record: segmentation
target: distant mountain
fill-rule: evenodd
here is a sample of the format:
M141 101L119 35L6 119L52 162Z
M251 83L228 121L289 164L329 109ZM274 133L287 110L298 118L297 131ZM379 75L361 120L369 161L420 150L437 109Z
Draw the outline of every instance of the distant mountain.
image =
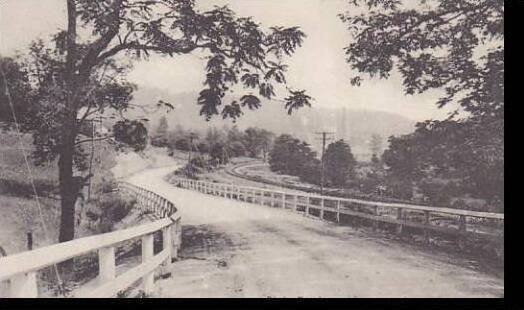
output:
M277 134L287 133L306 141L318 150L320 145L315 132L324 130L335 132L335 139L344 139L349 142L355 155L361 160L367 160L371 155L369 149L369 141L372 134L379 134L383 139L385 148L388 136L408 133L414 130L415 121L394 113L373 110L342 108L333 109L316 107L304 108L289 115L285 111L283 103L272 101L263 102L262 107L256 111L246 110L243 116L234 123L230 120L223 120L219 115L208 122L199 114L199 106L195 103L199 93L181 93L173 95L163 90L141 88L134 95L134 102L138 104L154 103L161 99L175 105L175 110L166 114L162 112L145 116L150 119L149 127L152 129L156 128L158 120L162 115L166 116L171 129L180 124L183 128L204 131L211 126L220 127L237 125L241 130L253 126L267 129Z

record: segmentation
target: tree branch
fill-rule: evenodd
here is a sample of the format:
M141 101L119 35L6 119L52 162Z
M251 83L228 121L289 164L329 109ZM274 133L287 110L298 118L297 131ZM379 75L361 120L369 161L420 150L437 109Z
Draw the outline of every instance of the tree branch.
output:
M111 41L118 35L120 27L120 22L119 18L120 12L122 8L122 4L123 0L118 0L114 2L112 10L113 10L112 14L114 18L112 26L110 24L108 31L99 38L98 40L91 44L86 55L82 61L79 67L79 74L83 76L88 75L92 67L98 63L97 59L99 55L103 50L107 48Z

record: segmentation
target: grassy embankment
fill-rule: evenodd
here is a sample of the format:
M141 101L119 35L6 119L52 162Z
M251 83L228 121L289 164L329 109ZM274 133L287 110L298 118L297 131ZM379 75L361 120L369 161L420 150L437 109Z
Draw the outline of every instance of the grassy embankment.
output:
M27 233L31 231L33 238L33 249L58 242L58 234L60 210L60 202L58 192L58 179L56 161L37 167L31 157L28 161L31 173L27 169L21 148L25 151L30 156L33 150L31 135L23 135L20 146L18 135L11 131L1 131L0 136L0 246L4 251L3 255L11 255L27 250ZM129 227L153 219L148 215L141 214L135 207L133 198L113 191L116 185L116 181L144 169L174 164L174 160L168 156L165 150L149 148L141 154L130 152L115 152L111 144L98 142L96 146L92 169L94 176L91 180L91 199L77 213L76 238ZM76 260L74 277L66 276L73 286L93 277L96 258L90 254ZM43 290L51 294L55 291L53 276L51 270L45 270L40 274L46 285ZM133 243L117 248L117 260L126 259L136 247ZM39 198L41 210L37 206L31 180L34 182ZM120 268L126 268L124 263ZM90 151L89 145L85 150Z

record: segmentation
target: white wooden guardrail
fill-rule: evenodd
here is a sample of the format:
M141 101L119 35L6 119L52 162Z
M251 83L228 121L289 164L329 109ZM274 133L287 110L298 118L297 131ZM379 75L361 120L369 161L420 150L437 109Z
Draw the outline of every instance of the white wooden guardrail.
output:
M210 182L172 177L169 181L184 188L198 191L204 193L242 201L289 209L309 215L315 212L320 219L329 219L339 222L341 214L367 219L372 222L375 229L379 222L388 223L396 225L397 233L401 233L404 227L414 227L424 230L426 237L429 230L455 235L464 236L468 234L481 235L490 238L498 238L503 236L504 214L425 206L397 203L377 202L355 199L288 192L277 190ZM436 225L440 222L446 225Z
M9 289L8 297L38 297L37 274L39 270L87 253L96 251L98 255L99 272L97 278L86 283L72 294L73 297L110 297L127 288L135 282L141 279L145 294L151 294L154 289L154 272L156 268L161 266L168 267L176 256L181 243L181 229L180 216L172 202L152 192L128 183L121 183L119 189L132 193L136 197L138 207L154 212L163 218L159 220L127 229L81 238L28 251L13 255L0 258L0 281L7 281ZM115 248L123 242L137 239L141 237L142 259L140 264L120 274L116 274ZM155 255L153 249L154 233L162 231L163 249Z

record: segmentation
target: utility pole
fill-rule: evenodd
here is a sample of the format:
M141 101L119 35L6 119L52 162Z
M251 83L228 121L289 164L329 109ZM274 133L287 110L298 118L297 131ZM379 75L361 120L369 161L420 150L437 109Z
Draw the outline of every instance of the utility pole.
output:
M321 178L320 183L321 195L325 194L324 193L324 159L326 142L333 139L332 137L328 137L328 135L332 135L335 133L333 132L328 132L322 131L324 132L318 132L314 133L322 136L321 141L322 139L322 144L321 163Z
M193 147L193 141L196 137L197 139L197 134L193 132L191 132L188 137L189 139L189 151L188 160L188 164L191 164L192 151Z

